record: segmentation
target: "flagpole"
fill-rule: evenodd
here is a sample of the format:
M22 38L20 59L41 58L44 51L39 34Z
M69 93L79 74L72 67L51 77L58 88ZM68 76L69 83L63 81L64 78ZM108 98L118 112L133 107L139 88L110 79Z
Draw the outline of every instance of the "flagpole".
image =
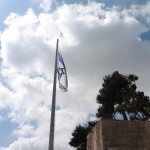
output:
M54 134L55 120L55 112L56 98L56 89L57 75L57 62L58 48L58 44L59 40L57 38L56 50L55 63L54 74L53 89L52 101L51 112L51 119L50 126L49 141L49 145L48 150L54 150Z

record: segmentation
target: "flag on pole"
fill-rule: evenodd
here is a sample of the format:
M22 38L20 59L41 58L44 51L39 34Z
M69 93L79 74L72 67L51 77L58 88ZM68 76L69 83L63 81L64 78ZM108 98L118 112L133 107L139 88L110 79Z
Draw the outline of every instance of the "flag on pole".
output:
M68 84L67 73L65 65L61 54L59 50L57 54L58 55L57 58L58 56L57 63L57 71L58 75L59 87L61 90L61 91L66 92L68 88Z

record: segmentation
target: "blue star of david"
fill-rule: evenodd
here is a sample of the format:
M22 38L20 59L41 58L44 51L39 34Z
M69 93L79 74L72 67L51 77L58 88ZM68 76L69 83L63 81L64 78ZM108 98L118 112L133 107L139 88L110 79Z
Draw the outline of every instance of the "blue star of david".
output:
M63 74L67 73L65 72L65 68L58 68L58 72L59 78L61 78Z

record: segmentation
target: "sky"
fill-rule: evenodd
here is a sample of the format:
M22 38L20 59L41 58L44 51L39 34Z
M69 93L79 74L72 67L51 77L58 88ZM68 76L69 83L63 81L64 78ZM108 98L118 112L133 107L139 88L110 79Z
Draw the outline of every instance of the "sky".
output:
M96 97L100 88L102 87L103 77L116 71L126 75L131 73L136 75L140 78L137 82L138 90L144 91L146 95L150 95L150 66L150 2L146 0L92 0L88 1L84 0L63 0L0 0L0 40L1 44L0 53L0 142L0 150L39 150L48 149L48 143L52 93L54 65L55 52L57 39L59 39L59 47L61 50L68 74L68 81L69 87L68 92L62 93L57 86L55 134L55 150L75 150L68 143L71 137L71 134L78 123L84 125L88 121L93 119L97 109Z

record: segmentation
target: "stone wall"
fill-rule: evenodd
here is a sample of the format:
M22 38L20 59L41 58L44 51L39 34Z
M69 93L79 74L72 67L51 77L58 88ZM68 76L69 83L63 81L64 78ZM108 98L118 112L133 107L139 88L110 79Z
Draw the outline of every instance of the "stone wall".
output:
M138 121L122 121L106 119L102 119L93 129L89 134L87 137L87 150L150 150L150 122Z

